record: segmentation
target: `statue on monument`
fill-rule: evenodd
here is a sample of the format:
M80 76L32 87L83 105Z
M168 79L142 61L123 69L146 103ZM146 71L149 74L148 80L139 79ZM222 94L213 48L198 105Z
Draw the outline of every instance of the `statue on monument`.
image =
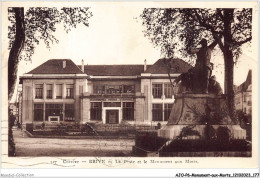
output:
M158 130L158 136L164 138L175 140L176 139L182 139L195 140L193 139L209 140L213 138L220 139L222 138L216 134L220 130L224 128L233 134L228 136L233 139L246 139L246 131L244 130L230 119L226 96L222 96L223 92L214 75L212 77L213 63L210 62L211 57L211 53L217 42L216 40L208 46L206 39L200 40L201 48L189 50L189 52L197 55L196 63L194 67L190 68L188 72L180 74L174 81L172 86L178 84L178 91L174 97L175 99L169 116L167 125Z
M209 93L209 88L211 88L210 92L212 92L216 94L222 94L222 91L219 91L219 89L211 89L220 85L216 85L216 79L215 77L215 82L210 82L210 78L212 73L213 67L213 63L210 62L211 57L211 53L213 49L217 44L217 41L215 41L211 44L208 47L207 42L207 40L203 38L200 42L201 46L200 48L194 49L190 49L188 52L191 54L196 54L197 56L195 67L191 68L188 72L182 74L178 77L175 79L174 84L175 85L181 81L180 89L179 92L196 93L202 93L206 94ZM213 86L208 86L210 85L215 85ZM214 92L217 91L219 92Z

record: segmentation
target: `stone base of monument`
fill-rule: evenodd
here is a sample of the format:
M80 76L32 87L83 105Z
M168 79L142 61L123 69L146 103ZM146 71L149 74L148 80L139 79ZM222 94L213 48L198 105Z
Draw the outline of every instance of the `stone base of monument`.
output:
M195 125L192 129L190 135L189 133L182 135L181 135L184 128L187 128L187 125L172 125L168 126L165 126L158 131L158 137L160 137L170 139L176 139L181 137L181 139L192 139L190 140L198 139L202 139L206 138L207 133L206 132L206 125ZM246 130L242 129L239 125L211 125L214 130L216 131L221 127L227 128L230 132L230 139L246 139Z
M242 129L236 122L232 121L229 115L225 95L217 96L213 94L179 94L175 96L175 100L167 124L157 131L157 136L149 137L146 135L140 137L141 142L137 142L133 148L133 154L137 156L179 156L190 157L194 156L205 157L225 156L236 157L250 157L252 148L250 142L246 141L246 130ZM147 141L150 143L154 140L163 141L157 149L150 149L143 144L138 144ZM155 147L156 142L149 147Z
M185 139L199 139L203 138L208 137L207 129L211 129L211 136L214 137L214 134L218 134L223 128L229 131L230 139L246 139L246 130L243 129L238 125L232 121L228 113L228 109L225 96L224 95L218 96L211 94L177 94L175 97L175 101L172 108L171 113L169 117L167 125L161 128L158 132L158 136L169 139L174 139L178 138Z

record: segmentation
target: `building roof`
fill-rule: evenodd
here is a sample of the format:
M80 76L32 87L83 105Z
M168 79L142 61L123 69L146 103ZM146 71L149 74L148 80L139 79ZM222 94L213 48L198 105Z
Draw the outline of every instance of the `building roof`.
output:
M80 69L72 60L68 59L50 59L36 68L26 74L83 74L83 73ZM63 69L63 64L64 60L66 63L66 65Z
M152 65L147 65L147 69L148 70L144 71L144 65L85 65L84 68L84 72L89 75L98 76L134 76L141 75L141 73L162 74L167 74L168 70L167 66L164 61L166 60L164 59L160 59ZM180 59L176 58L172 58L169 62L172 64L169 72L172 73L180 73L187 72L192 66L186 62Z
M98 76L137 76L142 74L140 73L163 74L167 74L169 69L169 73L180 73L187 72L192 66L184 61L180 59L174 58L170 58L172 59L166 60L172 64L170 69L166 66L165 59L160 59L152 65L147 65L145 72L144 69L144 65L84 65L84 71L87 75ZM72 60L68 59L51 59L26 74L84 74L81 70L81 65L76 65ZM66 65L63 69L63 64L64 60L66 63Z
M244 82L240 85L237 87L236 88L236 93L248 91L247 90L250 84L252 84L252 70L249 70L248 73L247 77L245 81L246 82Z
M144 72L144 65L85 65L84 68L84 72L89 75L98 76L133 76L142 75L140 74ZM147 65L147 67L150 67L150 65ZM78 67L80 67L79 65Z
M158 74L167 74L168 72L171 73L183 73L188 71L192 66L186 62L181 59L175 58L168 59L162 58L164 59L160 59L156 62L150 67L145 71L145 73ZM171 67L169 68L166 63L170 64Z

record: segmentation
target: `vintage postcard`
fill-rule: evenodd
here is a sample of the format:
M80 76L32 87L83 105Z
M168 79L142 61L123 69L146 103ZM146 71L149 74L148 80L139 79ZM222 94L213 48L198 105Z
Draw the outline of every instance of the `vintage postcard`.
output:
M1 10L2 30L2 61L1 149L1 168L7 168L258 168L258 161L258 62L258 2L94 2L2 2Z

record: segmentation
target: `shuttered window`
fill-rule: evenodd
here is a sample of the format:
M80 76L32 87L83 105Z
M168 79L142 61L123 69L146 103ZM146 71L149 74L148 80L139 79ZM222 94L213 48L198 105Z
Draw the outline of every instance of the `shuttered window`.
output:
M66 98L73 98L74 96L74 85L66 85Z
M161 98L162 94L162 84L153 84L152 86L152 90L153 98Z
M62 97L62 84L57 84L56 87L56 97L57 99L61 99Z
M42 99L43 97L43 84L36 84L35 87L35 98L38 99Z
M123 102L123 119L126 120L134 120L134 102Z
M170 83L165 83L164 86L164 92L165 98L172 98L173 92L172 93L172 88Z
M91 115L90 120L102 120L102 103L100 102L91 102L91 113L90 113Z
M155 121L162 121L163 120L162 111L163 111L162 108L162 104L153 104L152 115L152 120Z
M168 121L171 111L173 104L166 103L165 105L164 103L164 121Z
M43 121L43 104L34 104L34 121Z
M65 104L65 121L70 121L68 122L75 121L74 112L75 114L74 109L74 104Z
M46 98L48 99L52 99L52 95L53 91L52 93L53 89L51 88L53 88L52 84L47 84L46 87Z

